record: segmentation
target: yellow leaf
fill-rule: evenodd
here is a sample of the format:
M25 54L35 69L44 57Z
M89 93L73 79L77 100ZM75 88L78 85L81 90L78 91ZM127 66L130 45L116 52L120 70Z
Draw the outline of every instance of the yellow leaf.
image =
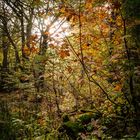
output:
M65 13L65 7L62 7L60 10L61 13Z
M82 47L83 50L89 49L89 45L91 44L86 43L88 44L84 44Z
M23 53L28 56L30 55L30 49L25 45L23 48Z
M90 8L91 10L93 6L92 5L93 0L86 0L86 3L85 8L90 10Z

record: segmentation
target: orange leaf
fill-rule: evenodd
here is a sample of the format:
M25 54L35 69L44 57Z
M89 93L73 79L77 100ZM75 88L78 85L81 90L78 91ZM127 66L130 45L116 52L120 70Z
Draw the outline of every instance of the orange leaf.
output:
M83 50L87 50L89 47L89 45L87 44L83 45L82 48Z
M61 50L59 53L59 54L62 59L68 56L70 56L69 50Z
M90 9L88 10L92 9L92 4L93 0L86 0L86 6L85 4L86 9Z
M49 35L49 32L45 31L47 32L42 33L45 35Z
M33 41L37 39L38 37L38 35L34 34L30 36L30 41Z
M122 87L119 83L118 85L115 86L114 90L117 91L121 91Z
M23 51L25 55L26 54L28 57L30 54L30 50L26 45L23 47Z
M32 47L31 50L32 53L38 53L39 51L39 49L34 47Z

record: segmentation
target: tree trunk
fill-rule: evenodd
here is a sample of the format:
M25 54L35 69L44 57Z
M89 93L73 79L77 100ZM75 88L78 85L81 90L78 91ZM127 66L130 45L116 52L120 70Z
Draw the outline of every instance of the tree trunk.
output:
M4 40L6 39L6 37L4 33L4 32L3 30L2 39L2 44L3 56L2 67L2 71L6 71L4 72L8 71L8 54L9 42Z
M39 54L36 55L34 59L33 69L35 81L35 86L37 90L38 93L41 89L45 88L44 87L44 77L45 71L46 59L47 61L46 56L46 52L48 45L48 36L44 34L42 35L43 39L43 42L40 48Z

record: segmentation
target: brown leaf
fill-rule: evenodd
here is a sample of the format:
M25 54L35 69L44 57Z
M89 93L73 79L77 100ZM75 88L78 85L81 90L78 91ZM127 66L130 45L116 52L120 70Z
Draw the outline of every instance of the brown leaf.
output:
M70 56L69 50L61 50L59 53L60 57L63 59L68 56Z

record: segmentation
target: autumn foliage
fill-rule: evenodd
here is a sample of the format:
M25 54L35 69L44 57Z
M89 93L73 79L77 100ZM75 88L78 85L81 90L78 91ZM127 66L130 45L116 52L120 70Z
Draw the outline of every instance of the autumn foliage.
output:
M140 139L140 129L140 116L139 105L140 97L139 93L140 89L140 62L139 58L140 52L139 48L140 44L139 39L140 23L139 25L140 15L135 11L139 11L140 2L137 0L132 1L130 0L125 1L121 0L80 0L76 1L72 0L55 0L51 1L47 0L11 1L3 0L0 3L0 35L0 88L2 100L0 103L0 125L2 125L0 139L6 140L10 137L13 139L24 139L59 140L63 139L68 140L118 139Z

